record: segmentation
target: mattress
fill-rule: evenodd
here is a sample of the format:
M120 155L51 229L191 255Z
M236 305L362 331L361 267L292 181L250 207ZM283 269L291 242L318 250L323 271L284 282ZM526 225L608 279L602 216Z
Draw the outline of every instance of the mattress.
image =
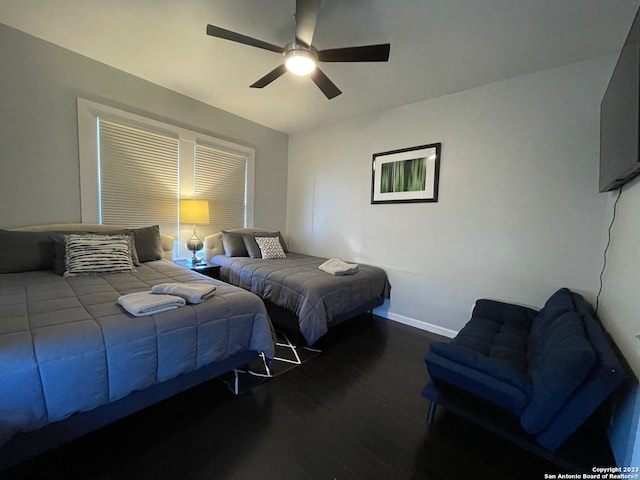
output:
M221 265L221 278L226 281L256 294L262 298L290 311L298 316L300 331L310 346L327 332L329 326L338 319L343 319L345 314L369 309L382 304L385 298L389 298L391 288L386 273L381 268L369 265L360 265L357 273L350 275L333 276L317 268L328 259L289 252L286 259L268 259L241 257L213 256L210 262Z
M262 301L256 296L239 288L206 277L165 260L145 262L133 273L95 276L63 277L51 271L38 271L0 275L0 444L6 443L15 433L30 431L78 412L87 411L126 396L130 393L246 351L262 352L269 357L273 356L273 330ZM135 317L123 310L116 301L119 295L149 290L152 285L165 282L214 282L217 286L215 295L203 302L150 316Z

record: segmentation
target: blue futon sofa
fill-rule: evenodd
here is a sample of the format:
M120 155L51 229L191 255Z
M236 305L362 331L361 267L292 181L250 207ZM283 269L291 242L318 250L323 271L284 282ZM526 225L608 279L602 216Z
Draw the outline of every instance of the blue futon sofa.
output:
M438 384L444 382L502 408L516 415L521 427L548 451L553 452L625 381L626 374L617 352L590 305L578 294L564 288L554 293L539 312L529 308L485 299L477 301L470 320L454 339L447 343L432 343L425 360L432 381L423 389L423 395L431 400L430 422L438 399Z

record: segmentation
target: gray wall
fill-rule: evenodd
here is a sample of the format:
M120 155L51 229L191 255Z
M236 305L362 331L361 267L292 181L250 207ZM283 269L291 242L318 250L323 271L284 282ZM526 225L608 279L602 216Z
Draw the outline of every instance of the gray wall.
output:
M284 229L286 218L286 202L288 139L286 135L210 106L0 24L0 205L0 228L30 224L80 221L80 199L76 99L81 97L197 130L256 149L255 186L255 225Z
M638 304L638 287L640 283L640 179L636 179L624 186L617 206L615 219L611 233L611 243L607 255L607 262L603 277L604 286L601 298L599 312L601 317L616 340L618 346L627 359L636 376L640 378L640 320ZM632 394L618 407L618 415L621 419L616 438L617 443L626 447L623 465L640 465L640 389L636 388ZM608 194L609 204L609 212L604 236L611 220L617 192ZM624 443L626 439L635 437L637 441Z
M290 136L287 229L294 249L385 267L392 286L391 300L377 312L399 321L447 335L453 335L467 322L473 302L478 298L500 298L539 307L559 287L568 286L594 299L602 255L602 234L608 197L597 192L599 120L599 103L616 58L608 57L524 76L362 117ZM437 203L370 205L372 154L442 141L439 199Z

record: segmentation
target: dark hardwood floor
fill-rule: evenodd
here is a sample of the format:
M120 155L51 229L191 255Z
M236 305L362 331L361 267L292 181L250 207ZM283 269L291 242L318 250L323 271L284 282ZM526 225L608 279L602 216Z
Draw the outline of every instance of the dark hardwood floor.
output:
M558 468L442 409L438 410L434 425L427 427L425 420L429 402L419 395L428 378L423 359L430 343L440 337L407 326L375 317L362 316L335 328L321 340L322 355L239 396L232 396L222 382L214 380L94 433L0 474L1 478L138 479L414 479L543 479L545 473L559 473Z

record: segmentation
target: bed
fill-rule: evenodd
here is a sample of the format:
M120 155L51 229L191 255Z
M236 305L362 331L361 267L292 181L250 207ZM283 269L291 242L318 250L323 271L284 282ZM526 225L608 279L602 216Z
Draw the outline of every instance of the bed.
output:
M137 250L139 264L129 272L87 275L61 275L55 271L56 250L61 233L0 231L0 385L0 468L4 468L91 431L184 390L246 364L261 354L272 358L274 350L273 329L262 301L251 293L176 265L170 261L173 240L157 237L152 260L143 247ZM187 305L152 315L135 317L116 303L121 295L149 290L152 286L168 282L191 284L213 284L216 288L214 295L200 303ZM20 256L6 251L20 244ZM73 227L86 231L92 227L83 225Z
M274 325L301 335L308 345L312 345L333 326L379 306L390 296L390 285L384 269L369 265L359 265L356 273L349 275L332 275L318 269L327 259L287 251L285 238L278 232L255 228L244 228L218 232L205 238L206 258L209 262L221 266L221 279L256 294L264 300ZM251 237L260 237L264 235L279 239L285 258L262 258L260 251L251 246ZM244 244L246 252L241 249L240 240Z

